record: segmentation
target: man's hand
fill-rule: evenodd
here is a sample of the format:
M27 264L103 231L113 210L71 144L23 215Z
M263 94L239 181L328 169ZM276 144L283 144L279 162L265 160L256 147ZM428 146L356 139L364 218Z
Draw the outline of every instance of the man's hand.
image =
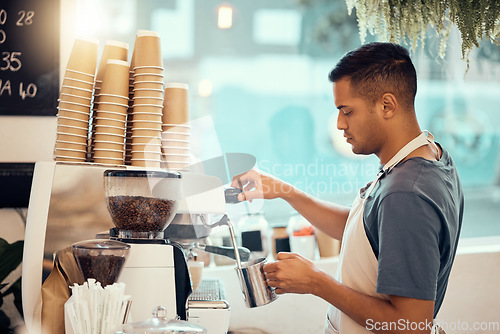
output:
M247 200L251 202L254 199L265 199L286 198L293 190L293 186L273 176L253 168L252 170L234 177L230 187L241 188L244 192L238 196L239 201Z
M311 261L295 253L280 252L278 255L278 261L269 263L264 266L264 271L268 280L269 286L276 288L276 293L279 294L287 293L308 294L314 294L313 288L316 282L315 278L320 271L317 269Z

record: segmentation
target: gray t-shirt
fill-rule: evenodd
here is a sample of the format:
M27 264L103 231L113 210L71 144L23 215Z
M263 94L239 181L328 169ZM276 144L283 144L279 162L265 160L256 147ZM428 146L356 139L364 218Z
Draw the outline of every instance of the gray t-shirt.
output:
M435 300L434 318L438 312L443 300L456 250L463 217L464 201L462 189L457 171L451 156L443 149L441 161L430 161L423 158L411 158L395 166L391 172L383 176L365 203L364 220L365 231L378 262L377 292L385 294L428 300Z

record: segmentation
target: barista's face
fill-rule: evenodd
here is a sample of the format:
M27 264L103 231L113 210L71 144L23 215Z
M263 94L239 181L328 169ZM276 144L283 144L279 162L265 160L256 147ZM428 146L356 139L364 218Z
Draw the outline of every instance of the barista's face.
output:
M342 79L332 84L335 103L338 110L337 128L344 132L344 136L348 143L352 145L352 149L355 154L377 154L380 150L383 137L383 132L380 126L381 119L379 117L377 111L377 106L367 102L357 95L352 92L349 79Z

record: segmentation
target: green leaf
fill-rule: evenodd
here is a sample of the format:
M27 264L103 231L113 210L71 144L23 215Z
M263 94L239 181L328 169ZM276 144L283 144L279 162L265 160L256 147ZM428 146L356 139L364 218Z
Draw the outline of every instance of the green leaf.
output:
M4 239L0 238L0 282L2 282L11 272L17 268L22 261L23 249L24 241L20 240L11 244L7 243Z
M21 277L13 284L12 284L10 288L6 291L5 295L7 295L11 293L14 295L14 304L16 308L22 317L23 316L22 305L22 295L21 291L22 287L22 282L21 284L22 277Z

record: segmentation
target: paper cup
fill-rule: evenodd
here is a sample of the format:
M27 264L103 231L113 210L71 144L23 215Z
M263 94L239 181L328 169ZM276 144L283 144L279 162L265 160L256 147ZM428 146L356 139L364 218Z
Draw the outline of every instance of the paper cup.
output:
M147 121L139 120L137 122L134 118L132 121L133 126L133 130L134 132L134 128L148 129L155 130L158 132L157 136L161 138L161 122L155 121Z
M162 145L170 147L173 147L186 148L190 146L190 140L169 139L166 140L162 139Z
M63 80L62 85L72 87L79 88L87 90L93 90L94 88L94 81L89 82L84 80L71 78L64 77Z
M93 94L93 90L91 89L85 89L72 86L68 86L62 85L61 88L60 92L63 93L76 96L85 98L90 100L91 99Z
M127 96L129 89L129 74L128 63L124 61L111 59L113 60L107 60L106 71L104 75L102 84L100 94L110 94L122 96Z
M87 145L87 136L85 135L76 135L78 134L59 132L58 130L56 138L57 141L74 143L80 145Z
M95 133L94 138L96 141L109 142L107 141L113 142L125 143L125 137L122 135L116 134L96 133Z
M154 129L148 128L141 128L137 126L134 126L131 131L132 131L132 138L137 137L146 137L153 138L156 140L161 141L161 130Z
M134 82L134 88L133 90L134 92L143 89L151 90L149 89L162 90L164 89L164 87L163 82L159 81L156 82L151 80L146 81Z
M70 117L62 116L58 115L57 118L57 120L58 124L62 125L66 125L80 127L86 129L88 128L88 119L86 120L82 120Z
M162 71L158 71L160 72L146 72L140 73L136 72L133 74L134 82L134 86L138 83L145 82L161 83L163 86L164 76L164 75Z
M71 141L67 141L56 139L55 146L56 149L60 148L65 149L69 149L78 151L87 150L87 143L76 143Z
M159 138L154 136L154 135L149 136L145 135L146 136L135 135L133 134L131 138L131 144L144 144L157 145L161 146L161 142ZM145 130L142 132L146 132Z
M173 134L179 134L190 135L191 129L189 123L180 125L172 126L174 125L162 123L162 127L163 133L167 136L172 133Z
M161 114L155 113L140 113L134 112L132 122L146 121L150 121L161 122Z
M58 111L58 115L63 116L75 118L88 121L90 116L90 112L74 110L70 108L69 109L65 108L57 107Z
M163 119L163 124L182 124L188 122L190 118L189 108L188 87L186 84L176 83L167 83L165 86L164 96Z
M137 67L137 66L133 68L133 70L132 74L138 74L136 75L145 74L151 74L149 73L158 74L162 74L163 76L164 71L164 67L160 66L143 66Z
M140 30L136 35L135 43L134 48L134 67L152 66L163 67L163 61L161 51L161 42L158 34L152 31Z
M164 155L174 155L178 154L181 155L185 155L190 153L190 149L189 147L185 148L173 147L166 146L162 146L162 151Z
M124 95L118 95L114 94L102 93L103 94L99 94L99 99L102 99L103 101L112 102L123 104L129 104L129 100L128 93Z
M156 152L136 152L132 151L132 159L151 160L161 160L161 154Z
M161 107L150 105L134 105L133 107L133 111L132 113L133 117L137 114L152 114L156 115L156 120L161 123L162 121L162 111Z
M93 141L94 149L99 150L108 150L115 151L124 152L124 142L114 141L106 141L97 140Z
M96 124L103 125L118 127L122 127L125 131L126 123L128 121L121 119L121 120L110 118L105 117L101 116L101 113L97 113L99 114L95 117L96 121Z
M159 97L163 98L164 94L164 90L163 89L153 88L136 88L134 87L133 93L133 97Z
M94 157L94 163L111 166L118 166L123 165L123 158L118 158L114 159L112 158L108 158Z
M96 147L95 149L94 147L94 160L95 158L99 158L110 159L108 158L115 159L122 159L120 160L116 160L119 162L123 161L124 157L124 152L125 151L121 150L101 149Z
M163 157L168 160L170 161L177 162L189 162L190 158L190 157L189 153L185 154L177 154L170 153L166 154L163 154Z
M83 136L88 134L88 129L86 126L85 128L76 126L72 126L68 125L58 124L57 129L58 132L73 134L79 135Z
M128 122L127 121L127 114L125 113L114 112L105 110L101 110L95 113L96 116L93 118L102 117L107 118L109 119L121 121L124 123Z
M104 74L107 67L107 60L114 59L124 61L128 61L128 54L129 48L127 43L116 41L111 40L106 42L104 46L96 77L96 80L103 80ZM129 69L129 65L127 62L127 72Z
M131 146L132 147L131 151L134 152L153 152L161 155L161 146L156 143L153 141L150 142L145 144L143 143L132 143Z
M61 100L66 101L70 101L74 102L79 103L90 106L92 103L92 99L89 97L84 97L76 95L74 95L66 93L61 93L60 96L59 101Z
M96 129L96 132L95 130L96 135L101 133L104 134L115 134L123 136L125 136L125 128L123 127L117 127L105 125L101 125L97 124L95 125Z
M86 158L80 158L70 157L59 155L54 155L55 161L60 162L67 162L82 163L86 161Z
M91 74L95 74L96 70L97 59L98 49L98 41L94 39L89 39L77 38L74 42L66 68L72 70L84 73Z
M133 104L131 105L137 104L141 105L142 104L150 104L159 105L163 106L163 97L133 97Z
M95 82L95 77L94 73L86 73L79 71L66 68L64 75L64 78L68 78L79 79L88 82Z
M85 105L77 102L65 101L61 100L58 105L58 109L70 110L72 111L83 112L87 114L88 115L90 115L91 106L89 105Z
M81 160L85 161L87 153L87 151L85 150L76 150L68 149L56 148L54 154L56 157L60 157L73 158L81 161Z
M180 170L184 170L188 169L189 164L185 163L181 163L164 161L162 165L166 168L173 170L179 171Z
M106 112L117 113L125 116L126 115L128 111L128 107L126 107L123 105L108 103L100 103L98 104L97 113L98 113L102 111Z
M132 157L131 162L131 166L140 167L156 168L160 168L161 166L161 160L145 160L133 159Z
M191 136L190 133L183 133L177 132L163 131L162 134L162 140L168 141L169 140L173 140L190 141Z

